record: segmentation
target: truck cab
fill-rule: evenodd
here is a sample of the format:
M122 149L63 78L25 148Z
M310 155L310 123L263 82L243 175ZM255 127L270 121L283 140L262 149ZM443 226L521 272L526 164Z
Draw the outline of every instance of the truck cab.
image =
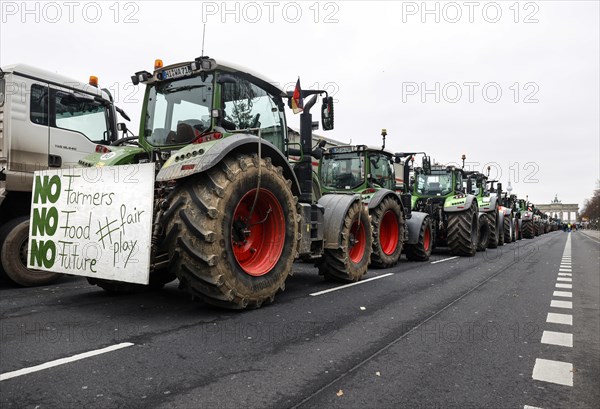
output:
M90 153L103 151L118 138L117 111L124 113L114 106L110 92L98 88L97 77L90 77L90 83L85 83L35 67L23 64L16 64L0 68L0 271L4 271L12 280L22 285L45 284L35 279L20 280L18 273L12 273L19 260L8 260L14 252L6 247L15 245L15 231L24 232L30 213L31 195L34 171L72 167L77 165L78 161Z

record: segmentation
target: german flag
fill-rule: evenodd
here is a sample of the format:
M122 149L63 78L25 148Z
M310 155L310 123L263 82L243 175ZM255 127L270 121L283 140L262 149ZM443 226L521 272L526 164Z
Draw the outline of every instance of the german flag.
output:
M292 98L291 105L294 114L299 114L297 113L303 112L303 100L301 91L300 82L299 78L298 78L294 91Z

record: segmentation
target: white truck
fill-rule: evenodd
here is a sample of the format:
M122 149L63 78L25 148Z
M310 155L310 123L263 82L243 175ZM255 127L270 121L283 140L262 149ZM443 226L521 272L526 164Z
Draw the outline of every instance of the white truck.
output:
M119 130L126 131L126 126L117 123L117 112L129 121L126 114L114 105L112 97L108 91L97 87L97 78L91 76L88 84L34 67L23 64L17 64L0 68L0 273L15 283L22 286L44 285L57 278L58 274L27 269L27 251L33 172L39 170L73 167L82 158L91 152L107 152L109 145L118 139Z

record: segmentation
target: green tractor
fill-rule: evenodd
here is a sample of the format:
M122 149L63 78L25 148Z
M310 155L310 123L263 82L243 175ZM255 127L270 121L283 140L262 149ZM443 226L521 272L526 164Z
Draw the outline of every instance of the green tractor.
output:
M319 164L319 179L324 197L333 193L358 193L369 211L373 233L373 251L370 263L375 267L384 268L392 267L399 262L403 248L409 260L428 260L432 249L431 223L428 215L420 212L411 212L411 197L402 183L398 185L395 170L395 164L399 164L401 158L385 150L385 138L387 131L382 129L383 146L379 148L363 145L341 146L332 147L324 151Z
M503 229L504 233L503 235L505 243L507 243L522 239L522 236L520 226L520 214L518 206L518 200L516 195L505 193L501 200L500 210L504 215Z
M519 199L518 203L520 218L519 217L520 223L519 229L521 233L523 238L532 239L538 235L537 230L537 225L538 217L534 212L535 208L534 205L525 199Z
M466 178L463 170L453 166L431 165L430 157L425 155L422 162L422 166L414 169L414 181L412 185L412 210L428 214L431 219L434 246L448 246L453 255L464 256L473 256L477 250L480 234L480 223L479 210L477 198L466 191L463 182Z
M158 59L153 73L139 71L132 78L134 85L142 84L146 86L138 140L123 139L106 148L108 152L93 154L80 161L83 166L115 166L153 161L156 167L153 226L149 283L157 288L178 277L182 289L211 304L231 309L256 308L273 301L277 292L283 290L294 260L307 255L320 256L322 261L318 271L327 278L349 282L359 281L367 271L372 245L372 234L369 216L358 195L327 194L315 203L312 172L312 116L310 112L319 95L324 95L321 108L323 130L333 129L333 99L322 90L300 90L298 85L294 92L284 92L266 78L245 69L222 64L203 55L194 60L164 67ZM298 111L304 101L300 122L300 147L290 147L285 112L285 100ZM130 288L132 284L89 278L90 282L110 291ZM293 164L288 160L291 153L300 154L300 162Z
M496 248L503 245L505 240L503 229L504 223L504 213L500 211L498 198L501 194L502 186L500 182L495 189L494 185L497 181L488 179L488 176L476 171L466 171L463 173L467 176L466 185L466 191L476 196L479 208L480 218L485 216L485 220L480 220L478 248L478 251L482 251L488 248Z

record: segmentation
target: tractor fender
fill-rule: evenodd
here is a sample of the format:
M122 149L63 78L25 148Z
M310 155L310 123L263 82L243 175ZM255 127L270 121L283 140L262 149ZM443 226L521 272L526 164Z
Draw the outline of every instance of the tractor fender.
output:
M412 217L406 220L406 226L408 230L408 239L406 244L418 244L420 231L421 231L421 227L425 221L425 219L429 216L427 213L415 211L411 211Z
M488 211L492 211L497 207L497 203L498 201L496 196L491 194L488 208Z
M444 206L444 212L449 213L454 213L466 211L471 208L474 199L476 203L476 199L474 195L467 195L465 199L464 197L464 202L458 205ZM446 202L448 202L448 199L446 199ZM456 200L460 200L462 199L458 199Z
M199 173L205 172L221 162L224 157L235 151L241 153L254 154L258 154L258 137L248 134L238 134L221 139L216 143L206 148L202 144L194 145L189 145L174 153L159 172L156 177L156 182L162 182L184 178ZM276 146L269 142L263 139L261 142L261 156L264 158L271 158L273 165L281 167L286 178L292 181L292 191L295 196L300 195L300 185L294 172L286 158ZM184 165L191 165L182 170ZM184 157L179 160L175 160L180 157Z
M377 208L382 201L388 196L391 195L400 205L402 208L402 204L398 195L394 192L388 189L380 189L372 196L368 204L369 213L373 209Z
M324 209L324 249L339 249L342 245L342 238L340 233L342 230L344 220L350 207L356 202L361 202L360 196L356 194L327 194L320 198L318 202Z

